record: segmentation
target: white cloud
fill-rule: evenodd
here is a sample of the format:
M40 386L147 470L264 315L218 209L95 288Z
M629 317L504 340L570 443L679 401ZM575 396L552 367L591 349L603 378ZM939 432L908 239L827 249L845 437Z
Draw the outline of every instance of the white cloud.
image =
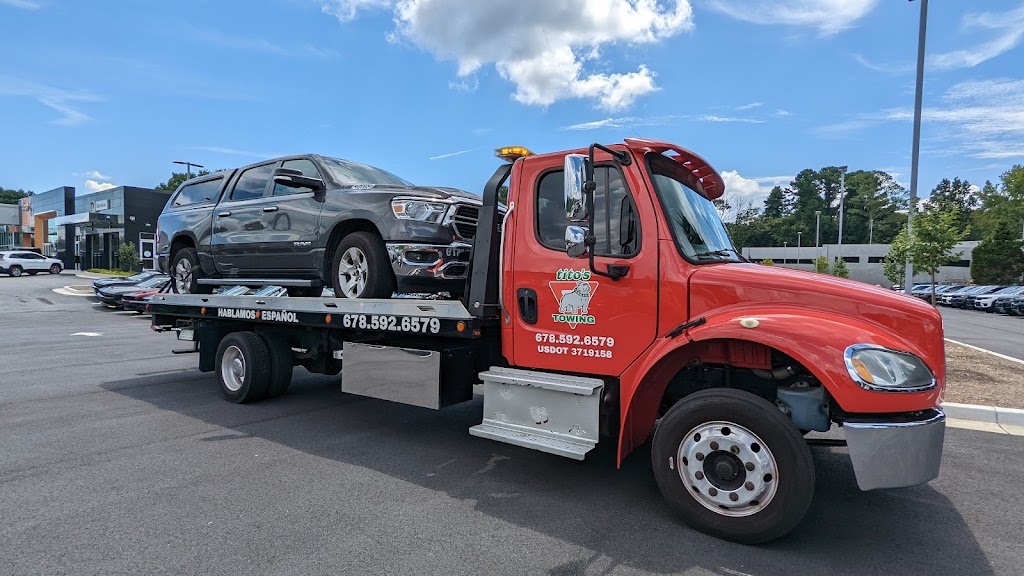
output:
M772 114L776 117L787 117L792 115L792 113L786 110L782 109L778 109Z
M435 156L427 158L432 161L444 159L453 157L476 151L477 147L473 149L468 149L450 153L447 153Z
M735 109L741 111L749 110L763 106L765 104L762 102L753 102L748 104L735 107L737 108Z
M908 73L915 71L915 66L911 64L896 65L878 64L870 61L861 54L855 53L851 55L853 59L867 69L878 72L895 75Z
M73 176L80 176L89 178L94 180L101 181L107 181L112 180L110 176L103 175L101 172L95 170L91 170L83 173L74 173Z
M50 121L54 125L73 126L83 124L93 119L80 109L76 103L83 102L96 102L102 100L97 96L87 92L73 91L42 85L12 77L0 76L0 96L26 97L33 98L41 104L60 113L60 117Z
M868 14L878 4L878 0L709 0L710 7L735 19L757 24L777 24L816 28L821 36L834 34L854 25L856 21Z
M471 93L476 91L479 87L479 81L475 76L457 81L448 81L448 88L457 91Z
M699 115L692 115L645 117L628 116L624 117L612 117L560 127L561 131L582 131L602 129L635 129L636 127L665 126L675 125L682 121L730 123L762 124L768 122L762 119L716 115L710 114L701 114Z
M0 4L16 8L28 10L36 10L42 7L38 3L27 0L0 0Z
M699 116L690 117L695 120L711 122L715 122L728 123L733 122L742 123L761 124L766 122L765 120L746 118L712 115L697 115Z
M753 178L742 177L737 170L727 170L720 173L725 184L725 193L723 197L732 206L732 210L724 216L734 218L737 211L748 206L758 208L762 208L765 200L774 186L784 186L793 180L793 176L773 176Z
M508 3L471 0L395 0L392 5L397 30L390 35L393 40L400 38L429 51L439 59L456 61L458 78L468 78L482 67L493 64L499 76L515 85L514 99L524 104L546 106L564 99L592 99L600 109L615 111L627 108L638 98L657 90L654 72L641 63L634 71L616 72L593 70L586 64L596 61L604 45L615 44L635 45L654 44L693 28L692 9L688 0L524 0ZM345 22L355 18L361 9L389 5L385 0L332 0L323 4L324 10Z
M118 187L116 185L108 182L98 182L88 178L85 182L86 187L91 191L96 192L110 189Z
M929 63L937 69L951 69L973 67L1017 47L1024 38L1024 4L1016 9L1001 13L990 13L970 14L964 17L963 29L980 31L985 37L993 37L989 41L972 44L970 48L937 54L929 58Z
M338 58L339 54L333 50L318 48L308 43L285 46L260 38L233 35L220 30L190 27L188 31L195 39L210 45L219 46L236 50L283 56L305 56L323 59Z
M238 156L258 158L270 158L283 155L281 154L249 151L223 147L213 146L196 146L189 149L219 154L233 156Z

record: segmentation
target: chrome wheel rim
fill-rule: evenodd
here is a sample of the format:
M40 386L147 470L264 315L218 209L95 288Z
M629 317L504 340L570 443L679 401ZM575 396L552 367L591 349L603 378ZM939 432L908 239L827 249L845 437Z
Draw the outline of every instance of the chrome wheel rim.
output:
M363 292L366 286L368 275L368 264L366 256L359 248L351 247L342 254L339 265L338 278L340 290L346 298L358 298Z
M242 386L244 381L246 370L246 363L241 351L237 346L229 346L224 352L221 363L221 375L225 386L232 392L237 392Z
M677 469L681 479L688 488L691 496L706 508L720 515L731 517L744 517L753 515L765 509L776 495L779 478L777 463L771 451L758 436L748 429L732 422L716 421L699 425L692 429L682 441L677 452Z
M191 262L183 258L175 265L174 278L174 283L175 291L180 294L186 294L190 293L190 286L192 281L193 269Z
M51 266L50 271L51 274L59 274L61 270L62 269L56 264Z
M20 276L22 272L20 268L15 267L10 270L10 275L15 277L19 277Z

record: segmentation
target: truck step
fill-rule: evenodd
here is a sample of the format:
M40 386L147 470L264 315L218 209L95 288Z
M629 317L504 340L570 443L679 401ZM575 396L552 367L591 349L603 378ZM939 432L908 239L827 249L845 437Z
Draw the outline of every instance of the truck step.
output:
M479 374L484 384L484 418L481 424L470 428L471 435L507 443L573 459L580 460L597 444L599 437L599 412L604 382L599 379L508 368L492 367L489 371Z

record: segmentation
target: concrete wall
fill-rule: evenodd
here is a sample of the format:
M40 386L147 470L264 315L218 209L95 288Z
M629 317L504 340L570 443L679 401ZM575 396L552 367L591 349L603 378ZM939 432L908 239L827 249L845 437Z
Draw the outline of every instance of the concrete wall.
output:
M756 262L771 258L777 266L814 271L814 259L820 256L826 256L831 266L841 254L848 268L850 279L888 287L892 285L885 277L883 271L883 260L890 248L890 244L844 244L841 250L837 244L828 244L820 247L746 247L741 251L745 257ZM947 282L968 282L970 278L970 262L971 254L978 241L959 243L952 251L961 253L954 265L942 267L937 275L937 280ZM922 274L914 276L914 281L929 281L927 275Z
M21 224L20 205L18 204L0 204L0 225L8 225L17 226Z

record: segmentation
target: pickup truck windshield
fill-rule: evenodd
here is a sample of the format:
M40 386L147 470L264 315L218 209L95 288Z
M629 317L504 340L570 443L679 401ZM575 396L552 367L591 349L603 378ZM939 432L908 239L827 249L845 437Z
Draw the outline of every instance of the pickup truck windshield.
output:
M649 154L648 159L652 180L677 246L687 259L699 263L729 261L733 262L743 260L735 248L712 202L700 195L691 187L696 185L696 178L677 162L658 154Z
M395 175L380 169L370 166L346 160L328 157L323 157L324 162L337 182L343 185L370 184L396 186L413 186L413 184Z

